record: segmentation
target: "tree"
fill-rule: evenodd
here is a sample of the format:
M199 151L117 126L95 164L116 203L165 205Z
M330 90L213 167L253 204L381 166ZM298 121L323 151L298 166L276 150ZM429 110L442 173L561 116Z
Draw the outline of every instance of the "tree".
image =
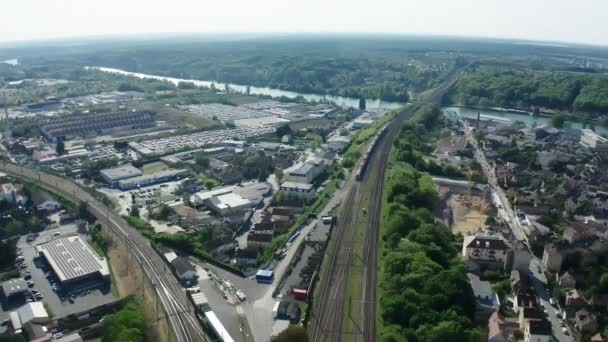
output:
M124 306L121 310L114 314L107 316L103 323L103 333L102 342L112 342L116 341L135 342L144 342L146 338L146 327L144 314L142 308L132 297L128 297Z
M302 326L290 325L286 330L279 334L276 340L278 342L307 342L309 341L308 337L306 333L306 329Z
M63 137L57 137L56 148L56 153L59 155L63 155L65 152L65 146Z
M138 207L136 206L132 206L130 213L130 217L131 216L139 218L140 216L140 212Z
M208 157L202 156L200 156L195 159L196 164L204 169L206 169L210 166L210 162Z
M551 122L554 127L557 128L563 128L567 118L566 114L562 113L555 113L551 118Z
M359 109L362 110L366 110L366 99L363 97L362 96L359 100Z

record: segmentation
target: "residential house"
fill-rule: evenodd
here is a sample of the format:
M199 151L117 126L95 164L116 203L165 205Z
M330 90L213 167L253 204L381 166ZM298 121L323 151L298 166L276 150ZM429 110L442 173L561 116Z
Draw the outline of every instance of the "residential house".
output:
M531 289L521 289L515 292L513 304L513 309L515 312L519 312L521 308L538 308L538 302L535 291Z
M576 281L574 277L568 272L566 272L559 276L556 273L557 281L558 283L561 288L567 288L574 289L576 286Z
M326 164L322 159L318 158L312 158L306 162L298 168L288 173L287 178L288 181L299 183L311 183L325 170Z
M512 335L512 331L510 331L509 326L501 316L499 311L495 311L490 317L488 321L488 342L506 342L510 341L510 336Z
M565 308L567 317L572 317L577 311L587 307L588 304L586 300L583 296L576 288L572 290L567 292L566 297L565 304Z
M523 331L524 330L529 321L537 321L544 320L545 317L542 311L539 307L520 307L519 310L519 316L518 314L520 327Z
M517 270L523 272L528 272L530 267L530 263L533 258L533 256L528 246L524 242L520 241L515 241L513 244L513 247L509 252L511 268L513 270Z
M32 196L32 200L38 211L53 212L57 211L62 205L57 201L48 193L44 191L38 191Z
M194 267L187 258L179 256L170 261L170 262L174 269L178 278L182 283L187 284L192 284L196 283L196 279L199 277Z
M511 272L510 279L512 292L515 293L520 290L527 289L530 287L529 280L527 273L528 272L522 272L518 270L514 270L512 271Z
M256 248L247 248L245 249L239 249L235 251L234 263L239 266L243 267L244 266L256 266L260 255L260 250Z
M553 273L558 273L561 269L562 264L564 257L562 252L558 246L551 243L544 246L543 256L542 260L545 271L546 270Z
M545 320L532 320L527 322L524 331L524 342L550 342L552 335L551 323Z
M584 309L580 309L575 314L575 325L578 330L582 333L595 333L598 328L598 324L596 320L588 310Z
M253 248L260 248L269 245L273 238L273 234L266 234L260 233L252 232L247 235L247 247L248 249Z
M481 281L479 277L471 273L467 273L468 278L475 297L475 321L480 322L486 322L494 311L498 310L499 306L499 300L497 295L492 289L491 284L487 281Z
M473 262L482 267L493 268L503 268L506 266L507 256L510 246L506 240L500 236L494 236L483 234L478 234L470 236L465 236L463 244L463 258L468 261Z
M315 198L316 192L312 184L308 183L301 183L289 181L281 183L280 189L280 193L284 196L289 200L293 199L306 201L310 201Z

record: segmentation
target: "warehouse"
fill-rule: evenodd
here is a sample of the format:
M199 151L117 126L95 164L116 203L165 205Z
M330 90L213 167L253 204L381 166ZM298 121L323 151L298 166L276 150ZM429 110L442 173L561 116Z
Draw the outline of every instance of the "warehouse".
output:
M129 190L165 182L184 176L188 174L187 170L183 169L179 169L177 170L167 170L154 173L150 174L145 174L140 176L134 177L129 178L118 181L118 187L122 190Z
M109 270L107 262L105 258L99 256L85 240L80 235L76 235L56 239L36 245L36 250L41 257L44 257L51 267L62 285L68 284L80 281L91 280L105 281L109 279Z
M113 168L105 169L100 171L100 173L103 178L108 184L112 186L116 186L120 180L136 177L143 176L143 171L134 167L132 164L126 164Z

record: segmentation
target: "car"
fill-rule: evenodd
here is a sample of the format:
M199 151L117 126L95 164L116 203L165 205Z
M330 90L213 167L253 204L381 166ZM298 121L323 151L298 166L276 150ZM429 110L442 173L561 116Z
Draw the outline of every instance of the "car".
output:
M74 303L76 298L74 295L71 295L68 300L69 300L70 303Z
M51 271L47 271L49 272L46 272L45 276L46 278L50 278L54 275L53 274Z
M8 324L10 321L10 319L7 319L3 320L0 324L0 325L4 326L8 325Z
M32 274L24 274L23 277L24 280L30 280L32 276L30 275Z
M549 301L550 304L555 307L556 306L556 302L555 302L554 298L550 298Z
M61 235L61 232L54 232L53 234L53 238L54 237Z
M558 312L557 311L556 316L558 319L562 319L562 315Z
M19 268L22 269L27 269L27 265L23 263L19 265Z
M562 327L562 329L561 329L564 335L569 336L569 332L567 328L566 327Z
M38 293L34 295L37 300L42 300L44 297L42 293Z
M28 298L24 301L27 303L31 303L35 301L31 298Z
M37 291L39 290L33 289L31 290L32 294L36 295L37 294L41 292Z
M26 281L27 286L29 287L33 287L35 285L33 281L29 280L31 281Z

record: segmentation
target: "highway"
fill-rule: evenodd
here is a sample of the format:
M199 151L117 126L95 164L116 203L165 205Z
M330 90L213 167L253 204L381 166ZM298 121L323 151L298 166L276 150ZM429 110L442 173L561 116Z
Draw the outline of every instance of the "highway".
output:
M43 185L67 197L86 203L90 213L111 230L126 244L130 253L138 262L143 273L153 285L167 318L168 324L172 334L165 340L180 342L211 341L203 331L195 315L194 309L181 286L177 281L168 267L161 258L152 248L146 238L142 236L140 232L130 226L118 215L113 212L106 206L76 184L66 179L52 175L36 170L4 161L0 161L0 170L10 175Z
M391 147L405 120L411 118L414 113L423 106L438 103L444 93L455 84L462 73L462 69L455 69L447 79L428 96L403 110L389 124L384 135L379 139L377 147L369 157L369 165L362 180L353 184L349 191L335 228L332 234L324 260L329 260L323 270L315 299L310 332L311 341L340 341L345 333L351 335L353 340L371 342L377 340L376 321L378 317L376 312L378 304L378 251L384 178ZM351 261L359 211L363 210L361 203L363 193L370 193L370 200L366 222L367 229L362 260ZM362 263L361 298L345 298L346 284L349 268L353 262ZM355 331L343 331L344 310L349 308L347 301L359 300L361 311L358 322L355 322ZM352 184L354 176L349 179L348 184Z

